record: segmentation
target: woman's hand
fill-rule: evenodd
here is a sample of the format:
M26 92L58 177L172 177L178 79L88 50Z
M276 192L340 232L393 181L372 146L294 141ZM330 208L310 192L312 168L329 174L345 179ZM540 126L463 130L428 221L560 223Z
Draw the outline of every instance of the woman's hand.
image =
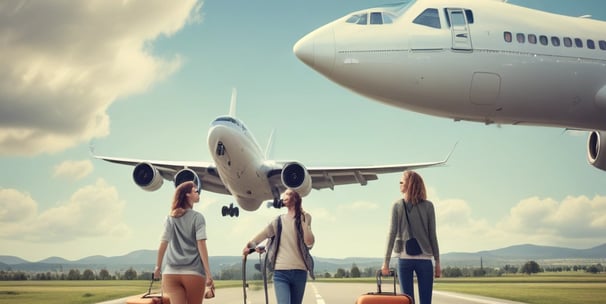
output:
M381 268L381 271L382 275L388 276L390 274L390 270L389 267L387 267L384 263Z
M154 269L153 275L153 279L156 280L160 280L161 278L161 274L159 265L158 267L157 265Z

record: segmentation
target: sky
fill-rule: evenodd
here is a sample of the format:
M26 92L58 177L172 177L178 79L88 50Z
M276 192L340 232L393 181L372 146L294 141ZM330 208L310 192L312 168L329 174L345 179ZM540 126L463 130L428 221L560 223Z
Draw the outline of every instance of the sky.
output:
M367 0L255 1L232 0L58 1L4 1L0 6L0 148L0 255L17 256L32 262L55 256L76 260L93 255L118 256L142 249L156 249L174 189L168 181L156 192L145 192L132 182L132 167L108 163L91 157L91 148L99 155L157 160L212 161L205 139L211 120L228 113L232 88L238 89L237 114L264 148L273 129L275 133L273 155L275 159L299 161L306 165L379 165L443 160L458 141L447 166L419 170L428 188L428 198L435 204L440 252L473 252L523 244L532 244L585 249L606 243L606 173L589 165L586 159L587 132L570 132L557 128L483 124L450 120L393 108L358 95L319 75L296 58L291 50L296 41L315 28L356 10L378 6L388 2ZM399 197L399 173L382 175L365 186L350 185L312 192L302 200L304 209L312 215L316 243L311 253L321 258L384 257L390 207ZM253 213L241 210L239 218L220 217L221 206L234 202L229 196L204 192L195 208L206 217L209 255L239 255L246 242L283 210L261 208ZM575 16L590 14L596 19L606 20L606 3L601 0L572 1L513 0L509 3Z

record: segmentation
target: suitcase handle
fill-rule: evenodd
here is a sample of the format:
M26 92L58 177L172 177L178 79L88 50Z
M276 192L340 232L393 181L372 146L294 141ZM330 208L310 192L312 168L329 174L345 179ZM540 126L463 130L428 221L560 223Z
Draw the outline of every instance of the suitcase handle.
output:
M382 271L378 269L376 277L377 285L377 292L380 293L382 292L381 288L382 282ZM396 295L397 295L396 288L396 281L397 275L395 271L396 270L390 269L389 275L387 276L393 276L393 294Z

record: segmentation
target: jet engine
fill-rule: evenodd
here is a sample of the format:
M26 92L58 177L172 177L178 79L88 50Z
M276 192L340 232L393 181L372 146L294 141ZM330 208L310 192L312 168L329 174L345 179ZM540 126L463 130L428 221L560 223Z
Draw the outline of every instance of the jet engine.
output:
M602 170L606 170L606 141L604 137L606 136L606 132L602 131L592 131L589 135L587 144L588 146L587 154L588 162L595 167Z
M154 191L160 188L163 183L163 179L159 172L155 167L148 163L140 163L135 166L133 173L133 177L134 181L138 186L147 191Z
M287 187L292 189L299 193L302 197L308 195L312 187L311 178L306 169L302 164L296 162L292 162L284 165L281 176L282 183Z
M201 184L198 175L192 170L188 168L184 168L178 172L177 173L174 177L174 183L175 187L176 187L184 182L189 181L193 181L197 186L199 190L201 188Z

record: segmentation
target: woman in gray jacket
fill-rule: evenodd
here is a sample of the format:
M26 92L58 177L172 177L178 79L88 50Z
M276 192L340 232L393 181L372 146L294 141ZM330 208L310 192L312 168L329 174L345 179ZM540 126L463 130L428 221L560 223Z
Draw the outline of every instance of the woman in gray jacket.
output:
M389 267L392 251L398 255L398 270L401 292L409 295L414 298L413 272L417 276L420 304L430 304L432 299L433 279L441 276L439 249L437 238L435 212L432 202L427 200L425 185L421 176L413 171L404 171L400 183L400 190L403 195L403 199L399 199L393 204L385 257L381 272L386 276L389 272ZM406 241L414 237L420 246L420 252L406 252ZM431 264L434 259L435 266Z

